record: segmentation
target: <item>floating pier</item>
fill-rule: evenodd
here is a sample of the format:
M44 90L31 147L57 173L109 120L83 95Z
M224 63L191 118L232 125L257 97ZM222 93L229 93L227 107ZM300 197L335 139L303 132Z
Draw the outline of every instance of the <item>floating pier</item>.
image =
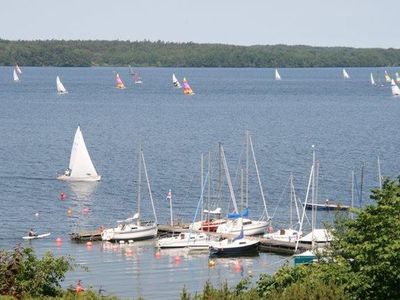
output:
M76 232L71 233L69 234L71 239L71 240L79 242L90 241L100 241L101 239L101 230L97 229L98 230L84 230Z

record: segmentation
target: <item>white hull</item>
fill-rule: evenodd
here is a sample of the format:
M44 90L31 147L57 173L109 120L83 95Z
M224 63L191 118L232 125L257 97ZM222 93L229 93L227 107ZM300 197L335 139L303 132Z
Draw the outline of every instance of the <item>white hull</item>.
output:
M26 240L39 239L44 238L50 236L51 233L47 233L43 234L34 236L27 236L21 237Z
M105 229L101 234L102 240L107 241L133 240L141 240L150 239L156 237L158 231L157 226L153 224L145 226L132 223L132 224L119 225L118 227L109 229Z
M280 241L289 242L294 242L298 240L301 235L302 234L299 235L298 231L291 229L283 229L272 233L265 233L263 237L268 239Z
M236 256L248 255L252 254L253 255L258 253L258 247L259 241L255 240L251 240L244 238L238 239L225 239L219 242L210 242L210 256L219 256L223 257Z
M183 248L187 247L197 249L208 249L210 240L206 234L192 233L182 233L177 236L163 238L159 239L157 244L159 248Z
M253 235L264 234L269 224L268 222L264 221L254 221L246 219L244 219L243 222L243 229L244 235L248 235L246 236ZM242 228L242 223L239 218L235 220L230 220L226 223L219 226L216 232L218 233L231 234L238 234L241 232Z
M101 175L94 176L80 177L73 177L65 175L61 175L56 178L59 180L71 182L93 182L100 181L101 179Z

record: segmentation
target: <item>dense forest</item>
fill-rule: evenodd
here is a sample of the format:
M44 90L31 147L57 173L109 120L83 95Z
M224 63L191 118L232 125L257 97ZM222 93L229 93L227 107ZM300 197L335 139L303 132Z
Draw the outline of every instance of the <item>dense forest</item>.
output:
M400 65L400 49L329 47L324 47L273 45L238 46L221 44L175 43L159 41L154 42L148 41L135 41L73 40L69 41L61 40L11 41L0 39L0 66L7 66L17 64L27 66L124 66L129 65L147 67L145 66L164 67L298 67L386 67Z

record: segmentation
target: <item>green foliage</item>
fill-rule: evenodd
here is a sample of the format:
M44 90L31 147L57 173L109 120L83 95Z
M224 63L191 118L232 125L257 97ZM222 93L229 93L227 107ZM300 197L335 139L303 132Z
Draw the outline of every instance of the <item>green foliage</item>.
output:
M125 66L130 64L134 66L177 67L337 67L396 66L400 65L400 49L377 49L373 48L363 49L340 47L323 47L275 45L240 46L217 44L173 43L160 41L152 42L146 40L142 41L126 41L74 40L68 41L60 40L12 41L0 39L0 65L12 65L16 63L26 66Z
M63 294L60 283L65 277L66 272L72 269L72 262L70 258L61 257L55 258L52 254L48 252L40 259L35 256L34 251L30 248L25 248L17 247L12 251L0 250L0 295L6 295L21 298L24 296L40 297L45 296L57 296Z

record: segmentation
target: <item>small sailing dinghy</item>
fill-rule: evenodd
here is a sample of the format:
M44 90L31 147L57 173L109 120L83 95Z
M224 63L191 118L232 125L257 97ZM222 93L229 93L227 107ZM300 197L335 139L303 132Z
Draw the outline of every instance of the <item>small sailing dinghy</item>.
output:
M186 79L187 78L183 78L183 93L186 95L193 95L196 93L194 93Z
M371 85L375 86L376 85L373 75L372 71L370 74L370 79Z
M395 96L399 96L400 94L400 89L397 85L393 79L391 81L391 85L392 95Z
M116 73L116 79L115 77L116 85L115 87L119 89L125 89L125 86L123 82L118 73Z
M275 80L281 80L281 77L278 71L278 69L275 69Z
M107 241L117 241L115 242L130 240L134 241L137 240L141 240L150 239L156 237L158 231L157 222L157 218L150 186L150 182L148 176L144 156L142 148L139 154L138 179L137 202L137 211L134 216L121 221L117 221L118 227L105 229L101 234L102 240ZM146 177L148 189L154 216L155 220L154 221L141 222L141 188L142 166Z
M25 241L26 240L41 239L47 237L51 235L51 233L49 232L47 233L42 234L38 235L28 236L24 236L22 237Z
M391 82L391 78L389 74L388 74L386 70L384 72L384 77L386 82Z
M176 88L180 88L182 87L180 83L176 77L175 74L172 74L172 82L174 87Z
M14 67L13 74L13 78L14 82L19 82L20 80L17 72L15 68Z
M57 92L59 95L67 94L68 92L65 88L60 79L58 75L56 78L56 82Z
M342 69L342 74L344 79L350 79L350 77L345 68Z
M81 131L80 126L78 126L75 135L72 148L71 153L69 164L69 168L61 175L56 178L64 181L88 181L86 182L100 181L101 177L97 172L93 164L89 154Z
M143 83L142 79L139 74L139 72L135 71L137 72L134 72L133 76L133 80L135 84L141 84Z

